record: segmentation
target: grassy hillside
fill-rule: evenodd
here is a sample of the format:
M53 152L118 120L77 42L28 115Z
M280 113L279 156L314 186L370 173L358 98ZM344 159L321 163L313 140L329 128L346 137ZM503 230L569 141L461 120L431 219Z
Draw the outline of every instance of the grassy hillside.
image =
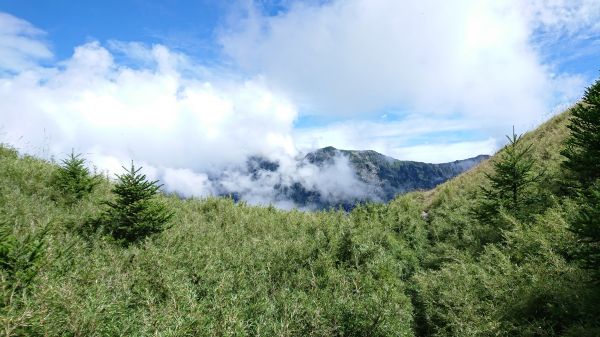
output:
M15 151L3 147L0 153L0 214L18 239L23 242L28 234L51 228L45 239L45 252L39 273L29 289L13 293L3 272L3 289L2 325L5 335L172 335L318 335L411 334L412 308L404 282L418 266L418 259L413 252L425 240L421 224L407 219L404 229L398 224L392 229L386 221L365 220L365 210L348 215L340 212L317 213L285 212L271 208L249 207L227 199L181 200L174 197L163 197L175 212L172 228L138 246L124 248L99 235L91 235L81 226L99 210L101 201L109 198L110 183L106 181L87 199L72 206L64 205L50 183L56 166L30 157L19 157ZM390 217L418 219L419 206L408 199L384 210Z
M483 162L471 170L422 194L424 209L429 212L429 229L432 234L441 236L448 235L447 231L451 231L456 245L464 246L470 242L478 247L478 242L471 242L476 239L476 233L458 233L463 230L472 230L475 221L470 214L476 201L480 197L481 187L488 184L486 175L493 172L492 164L498 157L502 150L493 157ZM555 116L534 130L523 135L524 146L532 145L532 157L536 160L535 170L544 174L536 189L535 193L545 196L549 199L545 202L558 203L563 172L560 164L564 159L560 153L564 141L570 132L567 128L570 112L565 112Z
M576 212L575 203L561 193L560 147L567 134L568 112L555 117L523 138L533 146L538 163L535 170L545 171L544 178L533 188L540 196L539 206L527 221L519 221L506 214L502 217L501 240L492 243L483 239L490 226L475 219L472 214L482 185L487 183L484 172L491 172L490 160L429 192L402 195L388 204L359 206L351 212L285 212L269 207L252 207L226 199L183 200L170 196L160 196L175 213L169 229L139 244L123 247L84 226L103 209L102 202L111 199L111 182L104 179L89 197L74 204L66 203L53 186L54 164L22 155L6 146L0 148L0 221L2 225L2 254L11 258L16 267L2 268L0 323L2 335L45 336L231 336L557 336L599 336L598 289L590 285L591 273L569 259L569 252L578 244L567 228L570 215ZM41 254L34 266L26 264L31 252L39 245ZM31 270L37 271L29 283L22 275Z
M524 140L527 145L531 144L533 149L533 155L539 165L543 166L547 172L547 176L556 179L561 178L561 171L560 164L564 159L559 151L563 148L563 143L569 133L567 126L570 114L569 110L555 116L532 131L524 134ZM485 173L491 173L490 159L469 171L449 181L444 183L425 193L430 204L438 198L454 193L451 198L455 198L456 194L467 195L477 191L481 185L485 183ZM552 184L556 185L556 181Z
M578 249L577 240L569 230L569 222L578 211L577 202L564 194L560 187L565 174L560 164L564 159L559 153L569 132L567 126L570 116L569 111L554 117L535 130L524 135L524 146L532 145L533 156L536 160L535 170L545 174L530 192L540 199L530 221L520 221L507 214L502 214L501 241L489 243L482 239L490 226L474 219L472 211L481 195L481 188L489 183L485 175L493 172L492 166L502 152L472 170L421 195L424 207L428 212L428 224L429 244L427 256L422 262L422 270L412 278L417 294L418 309L416 313L417 331L424 336L595 336L600 334L600 312L596 304L600 299L599 289L591 284L591 272L582 269L571 259L572 252Z

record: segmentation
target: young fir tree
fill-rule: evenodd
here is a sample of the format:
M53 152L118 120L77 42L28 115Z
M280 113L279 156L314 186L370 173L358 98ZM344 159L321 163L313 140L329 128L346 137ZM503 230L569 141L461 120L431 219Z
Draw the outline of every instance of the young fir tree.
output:
M62 161L62 165L59 167L55 177L55 181L57 186L67 203L72 203L83 198L85 196L92 192L95 187L100 183L100 178L96 175L92 175L89 170L85 165L85 160L81 158L81 154L76 154L72 151L69 157L63 160Z
M101 218L104 231L108 232L119 242L126 245L140 241L153 234L158 233L165 229L166 225L173 215L171 211L167 210L166 206L156 199L157 192L162 185L157 185L157 181L148 181L145 175L140 173L141 167L136 169L132 163L131 167L128 171L124 166L126 173L117 176L118 180L112 191L116 196L115 202L107 202L108 209Z
M600 78L590 87L586 91L582 102L572 109L572 117L568 126L571 132L565 143L565 147L561 153L567 160L563 162L563 166L571 172L572 178L582 186L589 186L600 178Z
M481 187L482 198L474 211L476 217L484 226L490 226L489 233L482 234L488 238L483 241L495 241L499 239L498 220L501 209L520 220L527 220L530 213L529 208L535 201L529 190L531 186L541 178L541 174L534 171L535 161L531 155L532 145L523 146L522 141L522 135L516 135L513 128L512 137L506 136L509 142L500 154L498 158L493 164L494 173L485 175L489 181L489 187Z
M580 210L571 223L571 229L578 237L580 241L579 257L586 266L599 272L600 277L600 78L590 87L586 91L582 102L577 105L572 111L573 116L568 127L572 132L565 142L565 148L561 153L567 159L562 163L571 175L569 183L577 191L581 206Z

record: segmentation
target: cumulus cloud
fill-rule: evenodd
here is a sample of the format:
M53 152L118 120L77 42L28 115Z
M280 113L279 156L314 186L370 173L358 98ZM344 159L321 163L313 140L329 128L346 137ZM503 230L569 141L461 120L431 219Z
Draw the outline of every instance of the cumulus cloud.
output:
M276 168L267 169L263 168L257 170L251 167L243 171L238 167L224 171L222 175L214 179L220 194L229 195L237 195L242 199L255 204L274 204L281 208L287 209L300 206L301 208L310 209L325 205L334 206L341 203L356 201L373 200L380 200L380 190L359 180L347 157L337 154L331 162L324 165L314 164L303 158L281 158L276 164Z
M44 143L42 137L50 139L50 146L63 150L75 144L82 149L89 149L100 155L108 154L121 158L125 157L152 162L169 162L172 167L208 169L213 165L219 166L225 163L235 163L247 153L293 153L294 149L289 133L297 113L293 105L281 97L276 97L258 81L249 80L237 83L215 83L184 78L171 62L172 53L162 46L153 46L149 52L157 65L153 68L133 69L116 64L111 53L96 41L77 47L73 57L63 62L60 68L47 68L42 71L30 70L1 80L0 94L2 98L5 134L13 142L19 144L21 137L36 144Z
M286 197L285 190L295 185L320 193L323 200L333 202L335 198L356 197L358 180L342 158L324 169L302 161L292 136L293 123L298 114L296 107L286 98L271 91L260 78L235 79L222 73L212 74L183 55L174 52L161 45L149 46L138 43L125 43L112 41L108 48L95 41L76 47L72 57L50 67L32 66L28 63L31 53L25 51L13 61L15 73L6 74L0 78L0 141L8 143L27 153L63 158L72 148L83 153L100 170L118 173L133 160L150 179L160 179L166 190L186 197L231 194L253 203L274 203L287 208L297 205ZM247 161L252 155L277 164L275 171L248 170ZM12 20L35 32L33 27L13 17ZM16 29L14 34L21 34L23 30Z
M216 193L207 174L201 173L197 173L189 169L177 169L167 168L162 176L162 182L165 184L167 192L179 194L185 197L205 197L217 194Z
M238 26L225 31L221 36L221 41L227 53L248 71L261 73L274 85L285 88L304 109L315 113L352 115L377 112L392 107L399 107L422 114L438 116L456 115L469 119L477 119L482 126L496 125L504 129L514 124L528 128L538 123L543 115L556 104L555 98L574 88L581 89L584 83L581 77L565 75L558 77L545 65L531 40L536 16L551 21L541 14L543 7L539 4L524 10L521 1L493 1L489 0L435 1L348 0L314 4L294 3L285 11L273 16L266 15L251 6ZM574 13L573 17L580 17L580 13Z

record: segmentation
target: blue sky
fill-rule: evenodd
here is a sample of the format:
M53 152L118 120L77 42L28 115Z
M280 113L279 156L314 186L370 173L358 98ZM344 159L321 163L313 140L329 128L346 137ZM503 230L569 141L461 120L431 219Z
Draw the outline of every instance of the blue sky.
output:
M25 0L21 1L0 1L0 9L28 21L47 32L47 37L58 60L71 57L74 47L91 40L106 41L112 40L131 41L139 41L147 43L162 43L172 48L179 49L200 58L214 58L218 51L214 40L215 30L226 16L229 9L226 1L211 1L207 0L191 1L172 0L168 1L111 1L67 1L63 0L49 1Z
M161 172L185 169L200 175L235 165L249 155L260 154L284 162L313 149L330 145L350 149L372 149L400 159L436 162L451 161L497 150L514 124L519 132L530 130L580 98L585 87L600 76L600 3L596 0L508 0L406 1L390 0L270 1L266 0L212 1L66 1L0 0L0 139L30 153L59 157L74 147L91 156L100 168L120 168L120 162L136 159Z

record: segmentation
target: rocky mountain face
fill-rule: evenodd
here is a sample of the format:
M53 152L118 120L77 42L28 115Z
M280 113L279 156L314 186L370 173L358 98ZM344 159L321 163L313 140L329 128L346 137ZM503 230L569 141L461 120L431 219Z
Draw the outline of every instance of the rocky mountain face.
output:
M284 184L276 184L274 188L280 200L287 199L299 206L320 209L334 207L342 207L350 210L357 202L374 201L386 202L393 199L396 195L416 190L425 190L430 189L468 170L482 161L488 159L488 155L481 155L471 158L448 163L436 164L398 160L371 150L361 151L337 149L333 147L326 147L310 153L300 160L299 165L315 165L323 171L336 164L336 160L343 158L354 172L357 179L361 184L357 187L365 190L352 197L344 196L334 197L326 196L315 186L308 186L300 181ZM248 171L255 177L266 171L275 172L279 167L278 163L269 161L259 157L253 157L248 160Z

